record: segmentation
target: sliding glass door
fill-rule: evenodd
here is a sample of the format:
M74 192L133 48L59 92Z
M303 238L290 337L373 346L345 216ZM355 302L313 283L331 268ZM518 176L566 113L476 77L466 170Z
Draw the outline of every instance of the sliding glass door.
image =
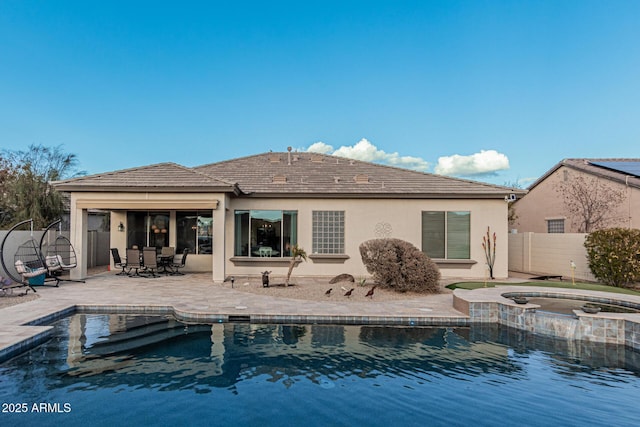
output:
M154 247L159 249L169 245L169 212L130 212L127 213L127 247L137 247L141 249L144 247Z
M203 211L176 211L176 235L177 252L182 253L185 249L189 249L189 253L198 254L211 254L213 241L213 218L211 212Z

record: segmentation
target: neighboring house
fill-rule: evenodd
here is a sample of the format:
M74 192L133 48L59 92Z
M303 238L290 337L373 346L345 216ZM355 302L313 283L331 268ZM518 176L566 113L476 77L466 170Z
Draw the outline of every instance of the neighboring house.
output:
M640 228L640 159L565 159L557 164L529 187L527 194L513 205L517 218L511 226L521 232L552 233L571 233L584 232L584 222L580 215L572 214L568 208L561 190L578 181L585 183L586 208L593 208L595 213L597 203L608 199L615 207L605 210L604 222L598 228L616 226L634 228Z
M86 241L88 212L91 208L111 211L111 246L123 250L132 246L175 247L178 253L189 248L188 271L211 271L215 282L234 275L255 275L266 270L279 274L286 274L292 244L297 244L308 252L309 260L298 265L295 275L332 276L347 272L357 277L367 275L359 253L359 244L371 238L392 237L409 241L432 257L441 269L443 276L485 278L487 271L482 239L489 227L497 236L497 250L494 271L496 277L507 277L507 200L511 194L523 195L524 191L326 155L290 152L266 153L190 168L171 163L165 163L54 182L56 189L71 193L71 236L80 260L77 276L86 275L82 251Z

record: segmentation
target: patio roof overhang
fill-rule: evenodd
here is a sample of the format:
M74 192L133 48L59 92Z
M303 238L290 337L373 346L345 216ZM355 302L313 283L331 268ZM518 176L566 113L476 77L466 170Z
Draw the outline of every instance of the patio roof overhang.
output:
M219 204L219 200L215 194L175 193L72 193L72 204L78 209L130 210L177 209L183 210L187 209L216 210Z

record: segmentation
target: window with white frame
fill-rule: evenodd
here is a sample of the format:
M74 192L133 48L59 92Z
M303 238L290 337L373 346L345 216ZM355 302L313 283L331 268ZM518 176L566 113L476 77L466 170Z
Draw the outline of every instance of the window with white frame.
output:
M550 233L564 233L564 219L548 219L547 222L547 232Z
M297 211L267 210L235 210L234 236L235 240L234 256L260 257L291 257L291 248L297 244Z
M345 211L312 211L312 253L319 254L344 254L344 241Z

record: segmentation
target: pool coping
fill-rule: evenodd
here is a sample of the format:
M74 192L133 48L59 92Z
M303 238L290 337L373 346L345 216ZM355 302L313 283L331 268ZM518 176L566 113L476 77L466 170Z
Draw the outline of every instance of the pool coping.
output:
M206 324L242 322L258 324L329 324L352 325L401 326L446 326L459 327L470 326L470 318L466 316L453 317L449 316L404 316L382 315L288 315L236 312L218 313L191 311L180 309L170 305L111 304L107 305L95 304L75 304L35 318L19 325L20 331L16 336L16 341L0 349L0 362L7 360L15 356L41 344L50 338L53 330L51 323L74 314L120 314L143 315L169 315L184 323Z

